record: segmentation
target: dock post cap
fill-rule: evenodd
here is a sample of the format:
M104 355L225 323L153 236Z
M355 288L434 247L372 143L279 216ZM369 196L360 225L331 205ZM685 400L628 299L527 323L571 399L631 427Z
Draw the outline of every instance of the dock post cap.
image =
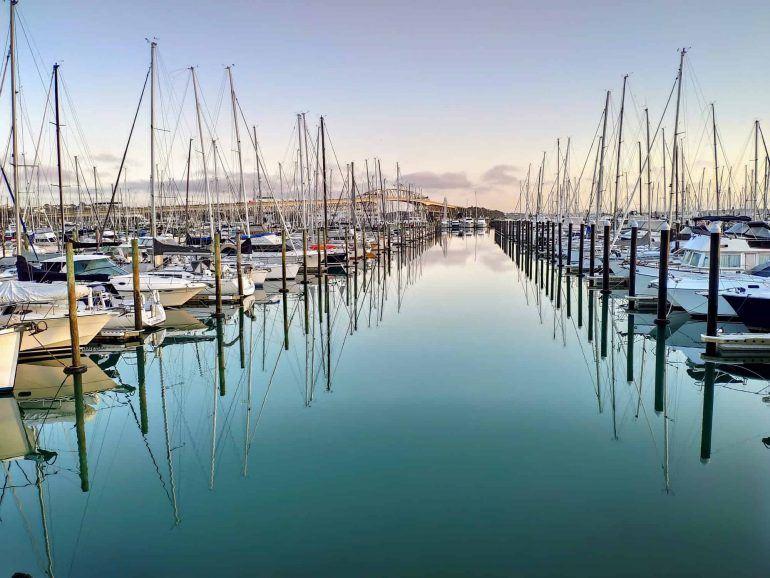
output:
M721 222L714 222L710 224L708 229L711 234L717 233L721 233Z
M80 365L73 365L65 366L63 371L67 375L83 374L87 371L88 367L82 364Z
M629 224L632 229L634 228L638 228L639 226L638 222L636 220L632 220Z
M668 231L672 228L671 227L668 222L663 222L659 230L662 231Z
M610 225L609 221L606 219L602 219L601 222L601 226L604 227L609 227Z

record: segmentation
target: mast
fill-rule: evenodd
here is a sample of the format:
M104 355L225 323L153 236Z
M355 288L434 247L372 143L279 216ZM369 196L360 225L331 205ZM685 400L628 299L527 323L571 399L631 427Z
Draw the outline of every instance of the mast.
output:
M303 157L302 120L302 116L298 112L296 116L297 120L298 155L300 184L300 195L302 199L302 215L304 222L304 227L308 227L309 225L307 203L308 202L305 196L305 174ZM311 236L313 231L311 226Z
M617 221L618 202L619 194L620 174L621 152L622 135L623 131L624 109L625 94L628 75L626 74L623 78L623 84L621 98L621 103L619 121L617 150L616 161L616 174L614 194L613 217L612 221L617 229L619 225Z
M258 218L259 226L261 227L263 223L262 208L261 173L260 168L260 163L258 149L258 143L257 139L256 126L253 126L254 143L257 174L257 186L258 196L259 200L257 209L258 211Z
M213 244L215 230L214 227L213 208L209 186L205 150L205 141L203 137L203 130L198 91L198 85L194 67L190 67L193 83L195 102L196 114L200 143L201 141L201 152L203 169L204 187L206 202L209 215L209 226L211 241Z
M240 135L238 121L236 112L237 104L232 75L231 67L228 65L227 69L230 87L233 119L237 146L237 150L239 174L239 200L243 200L245 213L245 228L246 234L250 239L250 222L248 204L245 194L243 171L242 152Z
M675 200L677 207L677 211L674 217L678 220L678 201L679 189L677 175L678 166L677 162L678 156L678 128L682 86L683 68L684 57L687 50L683 48L680 53L680 62L678 72L677 98L675 112L675 122L674 126L672 160L671 186L672 192L675 196ZM672 205L669 205L669 214L671 214Z
M79 171L78 156L76 155L74 156L75 170L76 181L77 197L78 205L77 210L77 214L76 233L78 228L82 226L82 206L81 197L80 176Z
M325 141L325 125L324 118L322 115L320 119L322 165L322 182L323 202L324 224L323 254L325 263L327 256L328 228L327 188L327 171L326 164ZM329 347L329 343L327 341L327 348ZM329 313L327 309L327 315Z
M53 65L54 83L55 117L56 135L57 172L59 193L61 228L61 234L59 243L63 253L65 245L65 220L63 190L61 152L61 131L60 116L59 93L59 63Z
M560 219L560 212L561 190L560 173L561 163L561 159L560 140L561 139L557 138L557 161L556 190L556 210L557 218ZM478 204L477 199L476 200L476 204Z
M150 212L150 234L154 239L157 235L156 210L155 187L155 104L156 82L156 68L155 64L157 43L153 40L150 46L151 50L150 67L150 180L149 178L151 211Z
M719 173L717 147L717 132L715 116L715 109L713 101L711 104L712 120L713 142L714 161L715 183L716 213L719 214L720 206Z
M606 144L606 135L608 115L608 110L610 95L609 89L606 94L606 98L604 111L603 126L599 156L599 163L597 183L596 208L595 220L597 225L601 216L601 199L605 150Z
M185 195L185 221L186 227L189 231L189 188L190 182L191 160L191 153L193 138L189 139L188 149L186 182Z
M647 180L648 226L647 228L648 232L648 246L651 245L651 230L652 208L651 170L651 160L650 155L651 151L650 134L649 113L648 108L645 108L646 138L646 142L647 160L646 164Z
M15 8L18 0L10 0L10 30L9 34L10 40L11 93L12 150L13 184L15 227L15 238L16 254L21 255L23 245L21 237L22 230L21 221L21 197L19 188L18 157L17 104L17 76L15 33Z
M755 119L754 128L755 141L754 162L754 168L753 191L753 203L756 208L758 204L757 194L758 196L758 143L759 125L759 121ZM755 212L758 213L758 210L755 209Z

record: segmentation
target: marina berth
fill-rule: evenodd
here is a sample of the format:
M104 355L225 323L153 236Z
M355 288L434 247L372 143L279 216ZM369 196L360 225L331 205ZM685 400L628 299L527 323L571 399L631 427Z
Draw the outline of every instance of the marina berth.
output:
M71 345L66 283L47 284L19 281L5 281L0 284L0 326L10 326L23 325L33 328L24 332L21 342L20 351L25 353L37 350L54 351L67 348ZM94 305L90 288L78 284L75 289L75 296L78 301L79 346L86 345L92 341L107 324L120 311L112 309L99 309ZM87 302L79 301L86 298Z

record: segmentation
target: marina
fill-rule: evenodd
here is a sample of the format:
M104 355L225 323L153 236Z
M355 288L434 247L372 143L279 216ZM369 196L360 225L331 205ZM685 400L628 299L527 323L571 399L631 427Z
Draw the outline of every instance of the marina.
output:
M762 128L766 92L761 70L767 6L685 8L669 5L663 27L655 10L595 3L453 2L222 3L206 5L107 0L98 5L8 0L1 5L0 118L5 141L0 155L0 576L25 577L223 576L758 577L768 574L766 477L770 477L770 212L770 154Z
M413 259L370 267L366 281L331 276L319 303L316 282L273 299L265 292L249 307L235 307L220 320L205 318L178 329L161 330L145 343L84 351L84 403L80 411L59 362L20 363L15 397L3 399L5 493L2 503L4 570L70 575L135 575L139 573L205 575L247 566L262 574L301 574L308 564L334 575L454 573L505 575L520 573L562 574L576 568L593 575L696 574L708 575L722 557L718 546L731 548L737 575L750 575L765 563L762 479L770 470L766 445L767 371L749 360L715 364L702 361L704 324L675 314L665 332L658 332L652 314L628 314L622 297L605 297L555 267L553 290L546 294L487 233L466 235L441 234ZM95 547L140 534L141 555L128 555L117 569L110 548ZM461 315L469 290L476 295L472 315ZM290 327L284 335L284 302Z

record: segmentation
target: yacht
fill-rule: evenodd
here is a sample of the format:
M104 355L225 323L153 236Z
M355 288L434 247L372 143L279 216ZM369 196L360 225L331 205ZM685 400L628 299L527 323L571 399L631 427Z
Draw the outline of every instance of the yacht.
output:
M764 285L747 289L743 288L737 288L720 292L720 297L726 300L735 312L742 323L748 327L751 331L770 331L770 286Z
M707 288L707 282L705 286L695 283L695 287L681 282L707 278L709 269L710 236L696 235L683 243L679 253L672 253L668 274L674 279L674 283L669 282L669 292L676 291L677 285L682 284L682 290L702 291ZM752 269L770 262L770 246L758 246L746 237L735 237L723 236L720 242L720 282L729 283L730 279L743 274ZM657 285L651 286L659 277L658 263L640 262L637 266L637 294L657 295ZM728 283L724 288L730 288Z
M87 282L110 283L121 296L128 298L133 296L133 275L115 264L106 255L92 254L74 255L75 276L77 280ZM182 306L207 288L206 284L194 279L183 279L176 276L145 272L140 274L140 291L148 298L153 291L157 291L161 304L165 307ZM66 257L61 256L44 260L40 263L41 270L33 270L31 277L38 281L53 280L64 280L66 273ZM23 264L20 270L24 269Z

